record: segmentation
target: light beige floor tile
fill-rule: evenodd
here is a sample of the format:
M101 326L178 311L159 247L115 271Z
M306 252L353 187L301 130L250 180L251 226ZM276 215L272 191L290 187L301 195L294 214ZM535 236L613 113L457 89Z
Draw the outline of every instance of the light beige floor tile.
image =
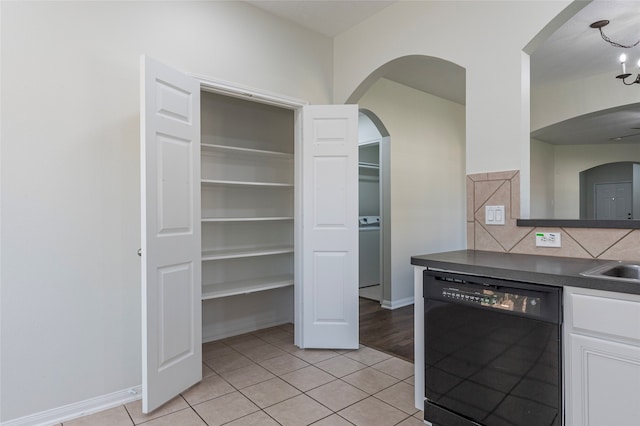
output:
M309 366L280 376L281 378L300 390L305 392L322 385L335 380L335 377L325 372L314 366Z
M334 411L338 411L348 406L368 397L368 394L341 380L336 380L326 384L307 392L307 395Z
M288 373L310 365L308 363L294 356L289 354L284 355L259 362L259 364L271 372L276 375L280 375Z
M272 344L266 343L265 344L258 346L246 349L240 352L244 355L255 362L258 362L273 358L284 355L287 353Z
M415 406L415 400L414 387L404 382L400 382L375 394L375 397L404 412L410 415L415 414L418 410Z
M332 414L330 410L323 406L306 395L300 395L265 409L265 411L279 423L284 426L305 426Z
M193 409L189 408L177 412L169 414L165 416L157 418L146 423L144 423L144 426L174 426L178 425L183 426L207 426L205 422L199 417Z
M342 377L349 374L367 367L366 365L352 359L346 357L341 355L316 363L315 366L337 377Z
M397 358L393 357L391 358L376 364L372 365L372 367L389 375L397 378L401 380L404 380L410 377L414 374L414 364Z
M198 404L193 407L196 411L205 421L210 426L217 426L238 419L254 412L259 411L259 408L243 395L237 391L229 394Z
M63 422L63 426L132 426L133 423L123 405L116 407L93 414L68 421Z
M277 326L281 329L290 333L294 333L294 325L291 323L286 323L288 324L283 324L279 326Z
M346 353L345 356L346 356L352 359L370 366L385 360L391 358L391 356L383 352L367 347L362 347L357 350Z
M256 336L268 342L278 341L285 342L293 343L293 335L289 333L282 330L275 328L277 329L270 329L264 332L255 333Z
M277 422L270 417L263 411L257 412L236 420L227 424L226 426L279 426Z
M216 374L211 368L204 363L202 365L202 377L205 378L212 375Z
M415 386L415 376L412 375L412 376L404 380L404 382L409 384L413 386L414 384Z
M353 426L353 424L336 414L331 415L322 419L317 422L313 423L313 426Z
M215 374L210 376L183 392L182 395L191 406L235 391L235 389L228 382L218 375Z
M291 353L299 352L301 349L297 346L291 342L279 341L273 341L270 343L286 352Z
M264 408L286 400L300 394L300 391L278 377L244 388L241 391L244 395L261 408Z
M215 340L217 341L206 342L202 344L202 348L203 352L216 350L220 350L228 347L228 345L221 340Z
M346 408L338 413L341 416L358 426L390 426L396 424L408 416L405 413L375 398L371 397Z
M237 342L229 343L232 348L240 352L259 346L266 344L267 342L260 338L256 336L251 335L251 336Z
M343 380L370 394L376 393L398 382L399 380L370 367L367 368L343 377L342 380Z
M424 412L422 410L418 411L418 412L414 414L414 418L415 417L421 420L424 420Z
M291 354L298 357L311 364L314 364L318 362L323 361L328 359L339 355L335 351L324 349L303 349Z
M129 415L136 425L171 413L176 412L189 407L189 406L182 396L177 396L150 413L146 414L142 413L142 401L140 400L134 401L126 404L125 407Z
M274 378L274 375L262 367L254 363L253 365L239 369L234 370L221 373L222 377L238 389L240 389Z
M415 417L408 417L408 418L399 423L398 422L398 426L425 426L425 423L421 420L420 420Z
M235 349L229 346L225 345L219 345L213 346L206 348L203 344L202 355L204 360L215 358L219 357L225 354L236 353Z
M251 366L256 363L243 356L238 351L234 351L231 353L225 353L209 359L205 359L204 362L217 373L221 373Z
M237 344L248 341L252 341L258 338L250 332L251 333L246 333L226 338L220 341L221 342L228 345Z

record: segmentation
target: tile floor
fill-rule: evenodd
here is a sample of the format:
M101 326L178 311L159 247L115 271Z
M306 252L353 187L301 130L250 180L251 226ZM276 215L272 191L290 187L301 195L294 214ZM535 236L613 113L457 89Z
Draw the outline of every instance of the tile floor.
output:
M293 344L293 326L288 324L209 343L203 344L203 381L191 388L150 414L141 413L141 402L137 401L84 417L65 422L63 426L128 426L142 424L146 426L187 426L198 425L269 426L273 425L294 426L302 425L333 426L351 425L374 426L398 425L402 426L423 425L422 412L415 409L413 402L413 364L365 346L353 351L333 350L301 350Z

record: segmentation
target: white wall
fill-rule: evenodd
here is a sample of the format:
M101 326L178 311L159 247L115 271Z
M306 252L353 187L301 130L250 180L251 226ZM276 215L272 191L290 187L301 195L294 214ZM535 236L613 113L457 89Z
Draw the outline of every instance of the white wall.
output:
M602 110L639 102L638 94L634 87L627 87L615 78L617 68L613 67L611 72L580 79L570 79L559 83L535 86L531 88L531 131L533 131L578 116Z
M530 198L531 202L530 217L535 219L540 218L550 218L554 217L554 191L555 161L553 145L535 139L531 139L530 150L531 148L531 166L530 170L531 182L531 191Z
M521 53L525 47L570 1L497 1L459 2L452 1L400 2L395 3L361 24L338 36L335 41L335 70L334 101L341 102L349 98L370 73L389 61L406 55L419 54L441 58L466 68L466 173L508 170L528 170L529 158L529 81L522 75L528 75L528 56Z
M140 321L140 260L135 251L140 247L139 146L139 55L144 53L181 69L319 103L331 102L332 41L237 2L1 2L2 77L1 250L1 418L2 422L141 384Z
M358 101L360 107L370 110L377 115L390 134L391 208L391 303L396 303L413 297L413 271L410 261L411 255L464 248L466 243L465 224L465 110L463 106L385 79L379 79Z

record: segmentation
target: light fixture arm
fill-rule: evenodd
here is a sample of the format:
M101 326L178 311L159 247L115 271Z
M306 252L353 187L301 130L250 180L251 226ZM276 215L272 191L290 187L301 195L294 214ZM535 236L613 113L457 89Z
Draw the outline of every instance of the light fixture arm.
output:
M628 82L625 80L633 74L627 73L623 74L621 74L615 77L618 79L619 79L626 85L640 84L640 74L638 74L634 80L628 83Z
M640 43L640 39L633 44L629 45L624 45L611 40L611 39L604 34L602 28L609 24L609 20L601 20L590 24L591 29L592 28L598 29L603 39L610 44L615 47L628 49L636 46Z

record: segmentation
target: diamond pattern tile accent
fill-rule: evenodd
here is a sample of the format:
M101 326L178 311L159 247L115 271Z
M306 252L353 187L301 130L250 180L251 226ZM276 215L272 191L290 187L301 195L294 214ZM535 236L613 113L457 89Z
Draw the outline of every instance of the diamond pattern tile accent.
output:
M528 254L620 260L640 260L640 254L637 248L640 243L640 231L631 229L572 228L556 229L563 233L563 248L543 248L535 246L534 228L517 226L516 221L520 216L520 172L517 170L473 174L467 175L466 187L467 197L467 249ZM489 205L505 205L506 224L502 226L484 226L484 204Z
M597 258L612 246L618 242L631 232L629 230L619 229L599 229L577 228L563 228L564 232L569 235L592 256Z
M640 261L640 230L634 230L600 256L601 259Z

